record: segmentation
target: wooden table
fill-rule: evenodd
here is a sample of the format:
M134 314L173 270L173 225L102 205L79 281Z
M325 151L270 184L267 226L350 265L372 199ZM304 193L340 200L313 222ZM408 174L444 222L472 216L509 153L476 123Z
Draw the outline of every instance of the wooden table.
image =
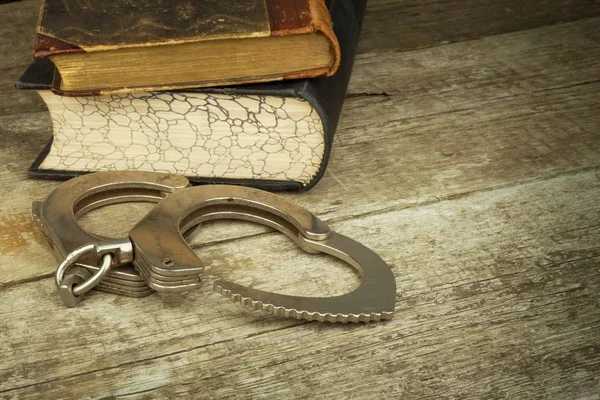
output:
M29 62L38 1L25 1L0 5L0 300L0 398L169 398L179 394L197 398L507 398L600 399L600 3L596 0L472 0L459 2L439 0L371 0L366 17L363 38L330 167L323 181L311 193L287 195L317 214L339 232L355 238L378 252L393 267L398 287L395 320L386 323L335 325L276 318L241 308L212 293L210 282L218 276L282 293L331 296L351 290L359 282L347 266L324 257L304 255L281 235L250 224L220 222L206 225L193 241L198 253L210 266L203 289L187 294L133 299L100 293L90 295L78 309L67 309L59 302L51 276L56 266L38 231L30 223L30 202L45 197L58 183L29 180L25 171L51 135L51 121L37 93L15 91L11 86ZM86 217L84 223L96 233L124 234L149 206L113 206Z

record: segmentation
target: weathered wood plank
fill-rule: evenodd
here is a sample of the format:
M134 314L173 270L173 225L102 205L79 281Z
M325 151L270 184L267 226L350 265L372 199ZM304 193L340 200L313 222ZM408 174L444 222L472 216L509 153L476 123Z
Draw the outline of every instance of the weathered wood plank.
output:
M389 0L369 0L359 52L384 52L390 50L404 51L484 37L504 33L533 29L561 22L575 21L600 15L600 3L595 0L545 0L534 3L514 0L495 1L483 0L471 1L467 4L461 2L433 0L407 0L403 1ZM26 66L32 52L27 51L27 58L21 56L25 49L30 49L40 4L40 0L28 0L13 4L4 5L0 17L0 36L8 39L0 43L0 50L14 59L3 59L0 69L16 64ZM14 51L20 47L23 51Z
M600 74L600 32L596 28L600 22L600 18L586 21L473 42L401 54L392 54L379 57L363 57L358 60L355 77L352 82L352 97L347 101L337 140L337 146L388 137L399 132L411 134L415 127L419 128L426 123L425 119L445 117L444 113L453 111L472 112L481 105L498 103L509 97L532 95L534 99L523 99L522 110L524 115L533 113L546 102L544 92L552 89L582 85L597 81ZM40 131L44 138L39 138L33 154L27 159L33 159L35 153L50 136L48 128ZM593 115L600 108L599 101L587 101ZM49 126L49 117L40 115L33 118L42 118L39 122L40 128ZM12 121L20 122L19 117L9 117L2 125L10 125ZM498 117L496 112L488 113L485 109L479 112L489 114L485 118ZM454 61L468 54L468 58L458 63ZM373 109L377 110L377 118L373 118ZM532 106L526 102L537 102Z
M439 0L369 0L365 21L365 26L359 49L361 53L392 51L398 50L402 51L474 39L499 34L537 28L561 22L576 21L581 19L600 15L600 3L596 0L553 0L529 1L507 0L500 1L486 0L455 1Z
M310 193L290 196L328 221L362 213L423 202L471 191L554 175L559 173L598 165L600 152L597 127L600 123L600 115L591 104L596 100L600 84L546 95L542 98L518 99L488 107L482 107L479 113L459 113L422 119L423 125L417 127L408 135L391 139L336 147L330 171L321 184ZM4 205L2 217L7 226L3 233L3 247L0 252L2 261L0 282L6 283L48 275L54 267L35 227L29 224L29 202L22 199L43 199L57 183L15 180L11 179L3 185L11 189L0 194L0 199ZM12 163L4 166L13 170L1 175L9 177L24 176L26 165L19 166ZM140 215L131 214L124 208L119 220L131 225ZM107 214L98 213L89 226L104 226ZM13 269L25 253L37 255L21 268ZM225 237L233 237L256 233L245 229L229 231ZM124 234L120 226L114 227L108 223L107 229L117 229L121 232L103 232ZM23 154L32 153L32 147L23 146ZM371 179L372 171L378 171L378 180ZM538 107L537 114L522 111ZM11 155L22 151L16 147Z
M396 136L421 125L421 119L457 111L475 113L482 118L493 118L497 113L487 116L482 106L502 102L507 98L534 97L541 100L541 105L524 105L523 114L530 114L542 107L546 92L567 87L580 86L600 81L600 17L587 20L487 38L480 40L402 53L368 54L358 57L350 87L350 98L346 101L338 139L344 144L355 143ZM593 107L600 112L600 100L588 102ZM372 108L377 108L377 117L373 119Z
M0 116L10 114L44 110L45 106L37 94L30 91L19 91L14 88L14 84L32 60L32 43L40 4L40 0L32 0L2 5L0 12L0 52L0 93Z
M33 0L3 5L0 11L0 35L3 39L0 43L0 52L3 56L0 62L0 70L11 68L18 66L26 66L33 56L31 48L34 37L35 27L38 16L40 0Z
M132 300L104 294L93 295L77 310L64 310L48 277L56 267L38 232L29 223L29 201L43 198L57 183L25 180L25 169L50 136L49 119L35 95L11 91L11 85L27 62L38 0L19 3L20 11L0 15L0 54L12 53L0 63L0 114L0 286L0 398L173 397L178 394L199 397L304 397L593 398L598 394L600 370L597 341L600 331L600 247L600 196L599 100L599 19L582 19L598 15L600 2L588 0L528 2L475 0L471 2L370 0L359 57L328 175L312 193L289 196L329 221L336 230L356 238L379 252L393 266L399 287L398 316L392 323L352 326L304 324L238 309L210 292L210 284L191 294ZM199 255L211 264L208 281L217 275L265 289L294 294L332 295L350 290L358 282L346 266L299 253L286 239L251 225L217 223L202 229L194 240ZM83 221L97 233L121 236L149 207L141 205L98 211ZM469 39L581 19L580 21L473 41ZM419 51L402 51L456 41L467 41ZM31 26L17 23L31 18ZM233 244L227 240L247 235Z
M268 318L257 312L242 311L215 296L209 296L207 288L179 297L132 300L104 294L90 297L80 309L61 308L50 281L33 282L0 291L0 303L14 306L0 308L3 362L0 368L0 393L6 397L57 398L106 397L141 392L131 398L172 397L178 394L218 397L337 397L373 398L406 396L457 397L580 397L596 395L600 374L597 340L600 329L600 272L597 267L600 257L600 171L596 170L466 196L405 209L392 210L333 223L335 229L370 245L393 267L399 287L398 314L390 323L346 326L295 322ZM245 282L260 288L294 292L329 294L349 289L354 282L343 268L329 268L325 259L300 256L290 243L274 234L242 239L233 246L222 244L201 248L199 255L215 262L212 273L236 279L245 275Z
M381 54L391 50L404 51L484 37L492 35L536 28L560 22L574 21L600 15L600 3L595 0L547 0L535 3L512 0L497 2L486 0L471 1L467 4L454 1L420 0L397 1L393 0L369 0L359 53ZM4 5L0 20L0 54L7 55L0 60L0 92L6 91L10 96L0 96L0 115L45 110L44 106L37 94L27 91L16 91L11 88L31 60L31 45L38 13L39 0L29 0L17 3ZM407 79L401 82L411 82Z
M484 64L484 54L494 47L507 60L523 58L523 65L509 68L515 72L508 78L501 78L505 70L491 74L494 78L481 84L474 78L458 82L455 87L442 88L418 99L397 94L351 98L347 103L329 171L321 183L311 193L291 196L326 220L335 220L351 215L421 202L558 174L562 172L588 168L600 164L600 101L597 95L600 83L588 81L594 77L598 50L591 45L596 39L591 28L594 21L585 20L574 24L556 26L526 33L515 33L517 40L508 35L493 37L471 54ZM0 178L6 190L0 193L0 201L4 206L0 214L8 227L2 232L3 242L11 245L0 250L0 285L49 275L53 268L37 232L29 223L29 200L44 198L56 183L24 181L26 168L50 137L48 114L38 113L0 117L0 133L8 145L0 150ZM465 63L465 70L456 67L448 76L443 68L434 68L419 78L416 68L413 82L442 82L444 77L474 76L475 64ZM572 52L562 64L547 58L552 48L564 46L561 41L564 36L573 43ZM445 60L452 47L466 45L462 43L417 52L428 52L423 58ZM25 253L35 255L34 260L17 269L13 268ZM547 61L556 67L535 70L535 58ZM225 237L253 234L256 230L238 230L227 233ZM379 69L380 80L395 81ZM500 57L495 64L491 62L484 69L502 64ZM101 226L103 216L99 213L95 226ZM133 216L123 215L124 220L131 223ZM515 43L534 43L523 48ZM372 179L373 171L377 171L378 179ZM366 74L362 68L357 76Z
M16 182L21 181L26 178L27 169L35 159L40 152L52 137L52 123L49 112L39 112L37 113L30 113L0 116L0 137L2 141L2 145L0 149L0 182Z

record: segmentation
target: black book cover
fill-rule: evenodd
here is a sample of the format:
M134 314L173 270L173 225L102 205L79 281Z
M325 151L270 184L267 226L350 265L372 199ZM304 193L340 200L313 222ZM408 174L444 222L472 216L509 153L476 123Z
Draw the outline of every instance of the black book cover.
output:
M333 139L339 120L354 62L367 0L331 0L327 2L334 26L334 30L340 45L342 58L340 66L335 76L312 79L306 79L225 87L217 87L198 89L186 89L190 91L244 95L266 95L305 98L319 114L324 125L325 147L324 156L318 172L306 186L298 182L248 179L240 180L198 177L188 177L193 183L224 183L244 185L273 191L288 190L309 190L320 180L324 173L329 160ZM54 65L48 59L39 59L32 63L15 86L20 89L32 89L39 90L50 89L54 74ZM85 172L40 169L39 167L48 153L51 144L48 144L29 169L29 175L34 178L53 179L67 179Z

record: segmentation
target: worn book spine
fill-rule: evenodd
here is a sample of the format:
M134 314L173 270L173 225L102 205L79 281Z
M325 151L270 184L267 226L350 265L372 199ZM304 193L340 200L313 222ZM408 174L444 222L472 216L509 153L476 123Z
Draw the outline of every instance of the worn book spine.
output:
M274 191L285 190L307 190L313 187L323 176L329 160L335 131L336 131L350 78L358 43L367 0L330 0L326 2L333 22L334 30L339 42L342 55L337 73L331 77L327 77L225 87L206 88L189 91L230 94L242 96L247 95L266 95L302 98L307 100L320 115L323 125L325 149L318 172L308 184L303 185L295 181L250 180L238 180L209 178L198 176L189 176L191 181L197 183L225 183L245 185ZM36 60L17 84L18 89L49 89L54 70L52 63L46 59ZM29 172L31 177L51 179L66 179L86 172L47 170L38 169L47 154L48 146L30 168Z

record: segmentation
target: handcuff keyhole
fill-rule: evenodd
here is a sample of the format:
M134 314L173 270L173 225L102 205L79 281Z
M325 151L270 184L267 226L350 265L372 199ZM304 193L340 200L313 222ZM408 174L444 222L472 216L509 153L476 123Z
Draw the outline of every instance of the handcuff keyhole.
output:
M172 259L168 258L165 258L161 260L163 266L166 267L172 267L175 263Z

